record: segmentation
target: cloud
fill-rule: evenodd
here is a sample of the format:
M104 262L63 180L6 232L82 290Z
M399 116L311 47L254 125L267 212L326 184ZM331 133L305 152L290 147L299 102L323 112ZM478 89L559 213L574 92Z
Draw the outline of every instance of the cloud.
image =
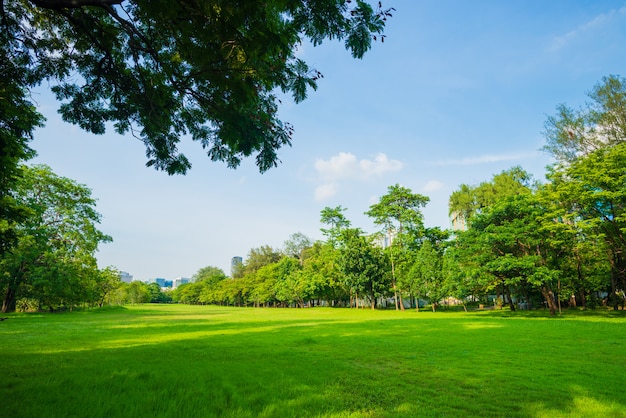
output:
M475 165L498 162L505 161L517 161L533 157L536 157L537 153L520 153L516 154L490 154L474 157L469 157L458 159L441 160L431 163L435 166L460 166Z
M316 201L321 201L326 200L332 197L337 194L338 188L336 183L327 183L316 187L315 192L315 197L314 195Z
M314 166L320 184L315 188L315 200L319 201L327 199L337 194L343 182L355 181L367 181L373 178L381 177L390 172L395 172L400 170L405 166L401 161L390 159L385 153L379 153L371 159L358 159L354 154L346 152L341 152L326 160L322 159L316 159Z
M626 6L625 6L617 10L614 9L606 13L601 14L586 22L580 25L573 30L561 36L557 36L553 39L549 48L549 52L554 52L566 46L578 38L585 35L587 33L606 26L609 25L612 19L621 15L626 15Z
M314 166L320 177L327 179L341 180L342 179L351 179L366 180L375 176L381 176L388 172L400 171L403 167L403 163L397 160L390 160L385 154L381 153L377 154L373 160L364 159L358 160L356 156L350 153L341 152L327 160L320 159L316 160Z
M432 181L428 181L422 188L422 192L427 193L434 192L443 188L445 184L437 180L430 180Z

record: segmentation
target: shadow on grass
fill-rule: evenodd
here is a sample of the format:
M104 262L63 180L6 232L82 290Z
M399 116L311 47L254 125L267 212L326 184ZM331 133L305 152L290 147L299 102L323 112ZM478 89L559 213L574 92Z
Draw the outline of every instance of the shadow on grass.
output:
M294 318L222 318L217 314L234 311L207 310L205 318L196 311L179 310L164 323L162 315L151 307L144 310L136 308L111 312L111 317L96 315L55 324L31 344L23 337L14 338L14 349L2 344L0 373L7 378L0 382L0 416L180 417L425 416L551 416L579 414L590 416L622 416L626 403L622 387L606 385L606 368L623 373L626 365L623 354L626 342L616 339L616 345L606 346L594 342L571 337L590 331L586 323L554 321L494 321L498 315L434 315L393 317L363 312L361 322L357 312L337 312L326 318L300 311ZM82 343L83 350L72 349Z

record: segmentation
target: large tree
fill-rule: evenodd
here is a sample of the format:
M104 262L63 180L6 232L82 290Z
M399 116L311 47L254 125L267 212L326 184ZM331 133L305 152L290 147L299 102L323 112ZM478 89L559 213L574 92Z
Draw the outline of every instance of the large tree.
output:
M366 296L369 301L371 309L375 309L376 305L376 301L379 296L385 295L388 285L386 271L387 260L381 248L373 244L370 237L364 236L361 230L357 228L348 228L343 231L341 239L342 245L339 254L338 263L344 275L345 286L350 289L350 293L355 295L355 304L358 309L359 295Z
M626 302L624 295L626 286L626 141L615 145L601 148L572 162L572 164L560 170L553 171L550 176L552 183L551 195L554 201L558 203L560 211L556 212L565 227L573 233L577 233L578 242L574 250L592 245L602 248L605 254L604 258L610 267L610 299L614 308ZM604 242L604 249L596 242ZM574 253L574 255L584 258L584 256Z
M544 149L553 155L561 165L567 165L572 163L580 157L601 149L623 143L626 138L626 78L612 75L603 78L601 82L596 85L588 95L590 99L584 106L578 109L574 109L564 104L557 106L557 114L549 117L545 124L545 134L547 142Z
M360 0L271 0L267 1L247 0L168 1L160 0L3 0L0 4L0 127L9 131L16 143L31 133L41 120L28 98L28 91L44 81L48 81L61 104L60 112L64 120L95 134L102 134L109 125L121 134L129 133L146 144L147 165L172 173L185 173L191 163L177 148L181 137L187 135L200 143L212 160L225 162L235 168L243 157L254 155L261 171L277 164L277 149L292 142L292 126L278 119L277 109L281 92L292 96L297 103L305 99L309 88L315 89L322 74L297 56L298 45L307 42L317 45L328 39L341 39L354 58L362 57L375 39L383 39L382 32L391 10Z
M373 218L375 224L382 226L382 231L388 239L388 247L390 261L392 282L396 309L400 307L403 311L402 292L398 292L396 280L396 261L398 257L397 253L408 249L401 244L409 238L409 242L424 234L422 209L429 201L429 197L414 193L408 188L396 184L388 187L388 192L380 198L378 203L373 204L365 214ZM393 251L395 246L398 251Z
M449 214L452 218L455 230L465 230L471 226L472 218L483 211L488 207L493 205L499 200L507 197L530 192L535 186L532 180L532 176L518 165L493 176L491 180L483 182L476 186L470 186L466 184L461 184L458 189L452 193L449 199Z
M55 175L48 166L23 167L23 173L12 195L18 205L28 208L28 217L17 229L17 243L11 250L0 256L0 288L4 293L2 312L15 310L17 297L22 294L36 298L51 308L57 305L65 304L71 307L77 297L82 296L84 301L87 295L78 295L90 287L89 282L97 279L97 269L94 255L100 243L110 241L109 237L96 228L101 216L95 209L95 200L91 195L91 190L69 179Z

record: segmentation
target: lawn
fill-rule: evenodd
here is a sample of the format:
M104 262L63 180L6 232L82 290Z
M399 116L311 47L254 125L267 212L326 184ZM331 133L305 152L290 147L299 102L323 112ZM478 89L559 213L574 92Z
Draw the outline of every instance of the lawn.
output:
M603 416L626 417L626 315L607 311L565 312L562 317L551 318L544 312L405 312L323 308L307 309L265 309L172 305L142 305L60 314L14 314L0 324L0 417L426 417L431 416L528 417Z

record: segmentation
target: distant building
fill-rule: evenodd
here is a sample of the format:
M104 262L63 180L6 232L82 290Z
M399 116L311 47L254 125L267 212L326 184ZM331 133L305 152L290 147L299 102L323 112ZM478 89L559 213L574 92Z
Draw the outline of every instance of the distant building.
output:
M467 222L465 218L460 211L456 211L451 214L451 217L452 229L456 231L466 231L468 228Z
M170 280L167 280L163 278L157 278L153 281L155 282L162 288L172 288L173 284L174 283Z
M119 273L120 279L121 281L125 283L129 283L132 282L133 278L133 276L127 272L123 272L123 271Z
M233 256L231 260L231 277L237 269L243 264L243 258L239 256Z
M174 289L183 284L186 284L191 282L191 279L182 277L178 277L173 280L172 287Z
M397 235L396 230L389 230L389 231L374 235L374 244L378 246L383 249L385 249L391 246L393 242Z

